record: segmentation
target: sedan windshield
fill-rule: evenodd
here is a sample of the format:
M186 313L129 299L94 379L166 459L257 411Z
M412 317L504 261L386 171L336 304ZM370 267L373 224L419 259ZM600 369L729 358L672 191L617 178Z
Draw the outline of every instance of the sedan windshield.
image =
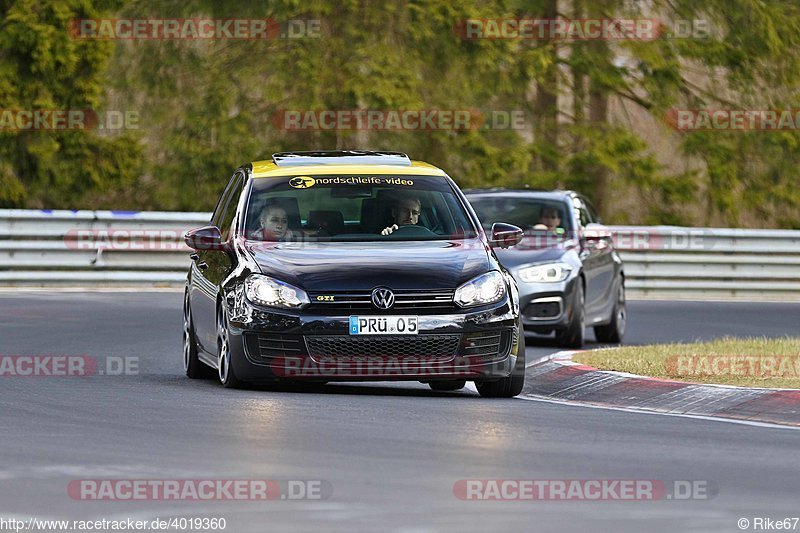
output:
M559 235L567 235L572 230L569 213L569 205L562 201L540 198L509 196L470 196L469 200L484 229L489 230L494 222L503 222L515 225L523 229L526 234L532 234L538 230L554 232Z
M397 175L383 175L377 176L325 175L254 179L248 202L245 220L245 235L248 239L266 241L371 241L394 240L451 240L477 237L476 230L462 204L446 179L440 177Z

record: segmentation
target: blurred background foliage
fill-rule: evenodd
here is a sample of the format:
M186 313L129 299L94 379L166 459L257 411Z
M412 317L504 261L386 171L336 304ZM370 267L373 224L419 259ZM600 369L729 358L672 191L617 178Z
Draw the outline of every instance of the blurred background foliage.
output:
M800 50L800 4L795 0L539 0L518 1L410 0L391 2L360 0L186 1L0 0L0 109L92 109L138 113L138 128L113 131L17 131L0 128L0 207L190 210L210 210L234 169L247 161L269 158L276 151L350 148L399 150L443 168L463 187L575 188L593 198L606 223L702 225L800 228L800 195L797 172L800 155L798 131L674 131L664 121L671 109L797 109ZM72 38L68 30L71 19L98 18L161 18L184 17L297 19L321 21L319 38L253 40L97 40ZM549 41L502 39L464 40L456 29L465 18L658 18L668 30L680 21L700 21L701 31L690 36L639 41ZM419 109L474 110L524 113L524 128L421 131L322 130L290 131L276 127L275 114L285 110Z

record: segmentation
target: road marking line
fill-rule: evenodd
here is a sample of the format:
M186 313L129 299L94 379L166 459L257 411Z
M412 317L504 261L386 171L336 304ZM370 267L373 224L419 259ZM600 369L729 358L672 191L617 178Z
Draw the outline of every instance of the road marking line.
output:
M600 409L619 411L637 414L660 415L723 422L756 427L789 430L800 430L800 427L783 425L764 422L734 419L728 418L680 413L663 412L650 410L611 406L607 406L592 404L569 400L560 400L528 395L518 395L515 399L548 403L561 404L573 406Z

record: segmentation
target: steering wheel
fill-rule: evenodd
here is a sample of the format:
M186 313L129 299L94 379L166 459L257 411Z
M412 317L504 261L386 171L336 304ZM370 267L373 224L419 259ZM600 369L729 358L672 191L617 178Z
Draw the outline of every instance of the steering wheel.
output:
M436 236L436 234L427 228L423 226L415 225L407 225L403 226L399 226L399 228L387 236L390 237L398 236L409 237L421 237Z

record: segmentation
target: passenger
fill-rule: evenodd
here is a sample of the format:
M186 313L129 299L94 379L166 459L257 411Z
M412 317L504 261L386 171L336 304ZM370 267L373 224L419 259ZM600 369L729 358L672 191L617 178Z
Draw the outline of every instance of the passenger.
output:
M556 231L562 222L558 208L545 206L540 211L540 212L537 224L533 226L533 230L543 230Z
M401 197L394 201L391 212L394 224L385 228L381 231L381 235L388 235L399 229L400 226L416 225L418 223L421 210L421 201L416 197Z
M259 219L260 225L258 232L262 235L264 240L285 241L292 240L294 236L292 230L288 228L288 217L286 209L277 205L272 205L266 207L262 212Z

